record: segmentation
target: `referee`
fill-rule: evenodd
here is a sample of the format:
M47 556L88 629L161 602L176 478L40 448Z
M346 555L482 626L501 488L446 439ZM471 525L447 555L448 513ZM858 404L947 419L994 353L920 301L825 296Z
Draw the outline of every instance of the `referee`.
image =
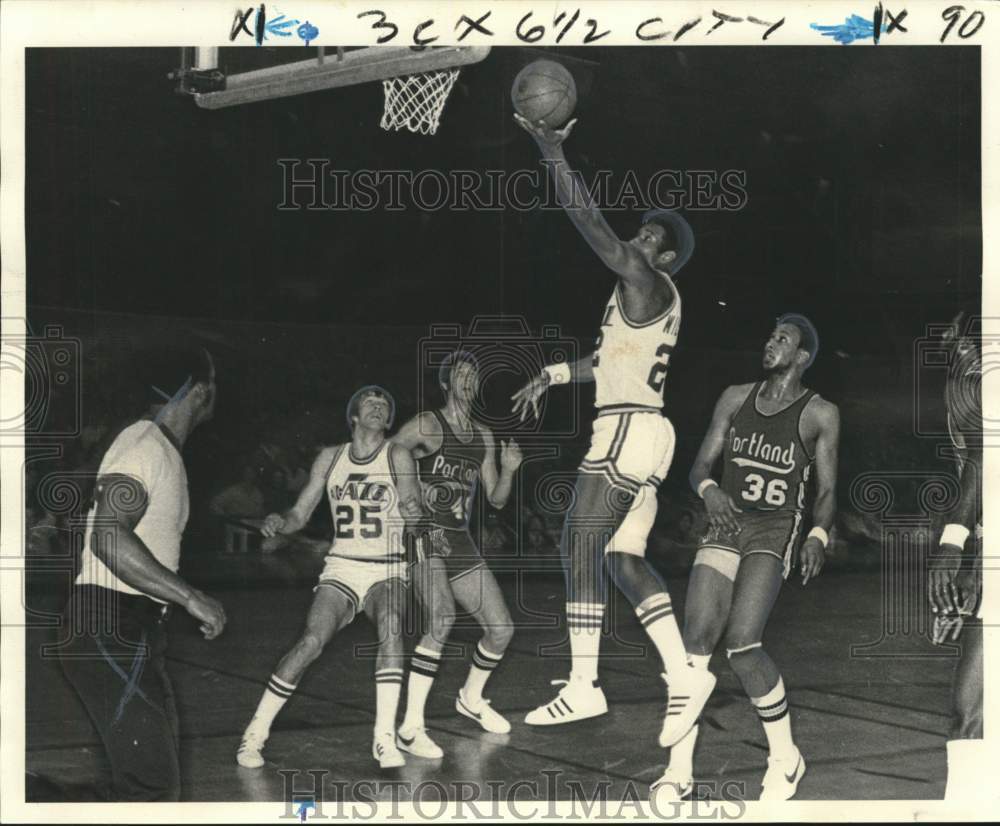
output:
M123 429L105 453L98 472L93 507L88 515L80 568L63 618L71 635L60 651L62 669L80 697L103 742L112 770L111 787L96 790L97 798L115 801L177 801L180 791L178 719L172 689L165 666L166 626L172 607L179 605L198 621L206 639L214 639L222 632L227 618L221 604L178 577L181 539L189 514L187 477L181 453L187 437L213 414L216 393L214 364L207 350L163 353L143 361L142 372L149 375L145 390L152 403L146 416Z

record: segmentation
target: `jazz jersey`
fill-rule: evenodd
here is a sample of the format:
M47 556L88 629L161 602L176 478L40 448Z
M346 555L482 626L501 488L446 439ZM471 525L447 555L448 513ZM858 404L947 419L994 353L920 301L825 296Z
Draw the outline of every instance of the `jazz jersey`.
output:
M669 359L677 340L681 318L681 297L671 281L664 276L673 298L666 311L656 318L642 324L633 323L626 315L620 281L607 303L595 349L593 365L596 387L596 408L623 405L636 405L659 409L663 407L663 391Z
M743 511L780 511L801 512L805 506L806 486L812 469L813 457L809 455L801 438L799 425L802 413L815 392L807 390L795 401L782 410L767 416L757 410L757 400L764 383L756 383L734 418L728 432L724 452L724 467L721 487Z
M403 531L405 524L396 487L396 473L391 461L391 444L387 439L370 457L355 458L351 444L340 446L328 473L326 485L334 527L334 540L328 555L356 560L389 562L403 559Z
M418 463L425 502L435 526L453 530L464 530L468 528L474 496L482 465L486 455L486 444L480 431L476 426L471 440L467 442L460 440L440 411L434 410L433 414L441 425L442 441L438 450L419 459Z

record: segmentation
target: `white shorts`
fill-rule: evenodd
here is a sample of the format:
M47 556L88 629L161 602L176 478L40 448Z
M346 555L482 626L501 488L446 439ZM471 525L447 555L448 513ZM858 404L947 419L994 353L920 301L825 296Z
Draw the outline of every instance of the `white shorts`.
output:
M657 490L669 470L675 448L675 432L670 422L658 409L629 406L620 408L606 408L600 411L594 422L590 448L580 467L580 472L601 474L613 485L632 493L635 497L628 513L606 548L606 552L619 552L644 555L648 536L657 514Z
M397 579L407 582L407 569L404 563L395 561L389 562L365 561L330 555L327 559L315 590L323 586L334 588L344 595L352 604L355 615L363 611L368 594L373 587L388 580Z

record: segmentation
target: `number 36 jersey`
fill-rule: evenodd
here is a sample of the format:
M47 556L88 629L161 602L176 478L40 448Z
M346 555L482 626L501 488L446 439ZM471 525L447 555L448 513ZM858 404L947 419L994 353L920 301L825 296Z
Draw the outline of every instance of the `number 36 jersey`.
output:
M757 400L764 383L756 383L732 421L725 444L722 489L731 496L738 507L745 511L801 511L805 506L806 486L812 470L813 457L809 455L800 435L800 421L803 411L815 393L809 390L781 411L768 415L758 412Z
M405 521L399 506L399 497L396 486L396 475L391 458L392 445L387 439L369 457L355 458L351 444L339 447L327 477L326 488L330 504L334 529L334 540L328 555L358 560L384 562L402 560L404 556L402 537Z
M678 292L669 279L665 279L672 295L672 301L668 309L658 317L642 324L633 323L626 315L620 282L607 303L593 358L593 369L596 385L595 406L599 408L622 405L636 405L658 409L663 407L663 391L669 359L677 340L681 318L681 300Z

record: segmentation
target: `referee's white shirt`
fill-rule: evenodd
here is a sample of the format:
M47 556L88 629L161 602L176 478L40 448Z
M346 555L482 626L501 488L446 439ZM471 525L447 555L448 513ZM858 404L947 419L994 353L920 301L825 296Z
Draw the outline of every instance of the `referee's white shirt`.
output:
M181 537L189 516L189 498L186 472L181 455L155 422L144 420L130 425L119 434L103 457L98 475L121 474L134 478L142 484L148 494L146 511L134 530L158 562L176 574L179 567ZM141 593L120 580L92 552L91 543L96 506L88 515L82 558L82 568L76 579L77 584L92 584L134 595Z

